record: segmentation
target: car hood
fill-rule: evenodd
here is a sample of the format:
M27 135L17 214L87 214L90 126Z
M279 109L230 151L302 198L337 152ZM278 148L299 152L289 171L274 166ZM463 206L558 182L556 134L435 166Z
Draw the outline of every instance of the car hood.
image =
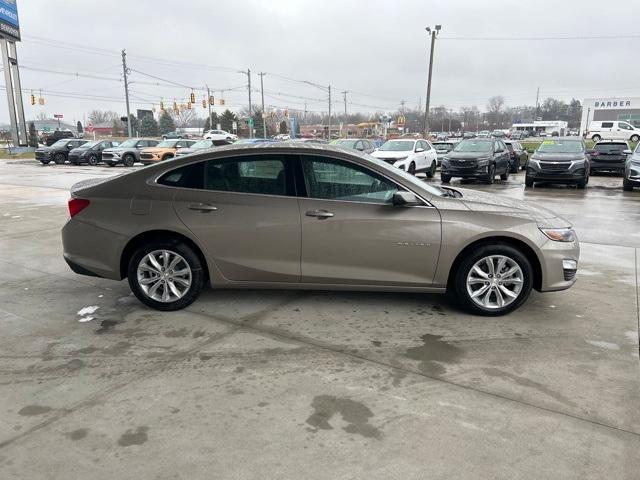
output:
M451 159L470 159L487 158L491 156L491 154L487 152L459 152L451 151L446 155Z
M386 159L398 159L405 158L413 153L410 151L378 151L373 151L372 155L377 158Z
M460 200L469 210L479 212L509 214L528 218L547 228L559 228L572 226L570 222L560 217L552 211L533 202L520 200L500 195L485 193L470 189L454 188L464 195Z
M70 150L69 153L81 154L86 152L91 149L86 148L78 147Z
M114 153L121 153L130 150L134 149L133 148L119 147L112 147L110 148L104 149L103 152Z
M35 152L51 152L57 150L58 147L46 146L42 147L40 147L35 150Z
M580 153L542 153L536 152L532 157L533 160L552 161L568 161L583 160L585 157L585 155Z
M162 153L168 151L176 150L176 147L160 147L162 148L154 147L149 147L151 148L146 148L142 150L142 152L149 153Z

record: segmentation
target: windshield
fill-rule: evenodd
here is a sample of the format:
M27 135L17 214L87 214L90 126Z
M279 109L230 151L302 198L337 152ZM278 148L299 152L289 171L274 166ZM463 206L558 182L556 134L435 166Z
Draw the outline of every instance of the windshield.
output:
M209 140L200 140L192 145L190 148L194 150L210 148L212 147L212 142Z
M59 140L57 141L50 146L54 147L61 147L66 146L69 141L70 140Z
M620 153L628 148L627 144L617 143L600 143L595 145L594 150L600 153Z
M179 140L166 140L161 142L156 146L159 148L171 148L175 147L178 141Z
M493 148L493 141L471 140L464 140L456 145L456 147L452 150L455 152L492 152Z
M447 143L435 142L431 144L436 150L441 151L439 150L449 151L453 149L455 144L451 143Z
M380 147L378 151L413 151L414 141L389 140Z
M119 145L120 147L129 148L135 147L137 145L138 141L137 139L128 139Z
M87 149L92 148L100 143L100 141L92 141L83 144L76 148Z
M584 149L582 141L570 140L544 140L541 144L536 152L545 153L582 153Z
M353 149L357 140L346 140L342 139L344 140L335 140L331 142L331 144L340 147Z

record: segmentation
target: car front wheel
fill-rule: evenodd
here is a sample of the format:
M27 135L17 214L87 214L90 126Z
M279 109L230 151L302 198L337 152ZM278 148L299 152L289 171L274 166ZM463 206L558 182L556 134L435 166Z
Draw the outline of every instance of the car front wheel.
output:
M488 244L475 249L468 256L463 259L454 275L453 286L458 300L462 302L464 308L472 313L487 316L494 316L503 315L517 309L529 296L533 283L533 270L529 261L518 249L506 244Z
M54 157L54 162L59 165L64 164L66 160L66 158L65 154L61 153L57 153Z
M135 251L130 260L128 267L128 279L130 287L137 298L144 304L154 309L166 311L178 310L186 307L195 301L204 287L205 279L202 262L196 253L187 245L178 241L167 240L145 244Z
M434 162L433 160L430 167L426 172L426 174L428 178L433 178L436 172L437 167L435 159Z
M132 167L133 166L135 162L135 158L134 155L130 154L128 154L123 157L123 162L124 166L128 167Z

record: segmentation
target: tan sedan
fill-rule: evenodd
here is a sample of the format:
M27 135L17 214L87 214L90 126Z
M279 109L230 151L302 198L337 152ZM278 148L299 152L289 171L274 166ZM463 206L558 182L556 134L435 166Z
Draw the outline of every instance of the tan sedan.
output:
M172 139L170 140L164 140L153 147L146 148L140 152L140 161L144 164L148 164L155 163L173 158L175 155L177 150L181 148L189 148L196 142L192 140L178 139Z
M526 300L532 288L545 292L567 289L575 282L579 253L578 240L569 223L548 210L500 196L460 189L435 187L370 156L321 145L276 143L224 147L175 159L112 178L81 182L73 186L69 203L70 217L62 232L65 258L74 272L117 280L127 277L132 290L141 302L159 310L176 310L191 304L207 284L215 288L282 288L454 293L462 307L481 315L501 315L516 309Z

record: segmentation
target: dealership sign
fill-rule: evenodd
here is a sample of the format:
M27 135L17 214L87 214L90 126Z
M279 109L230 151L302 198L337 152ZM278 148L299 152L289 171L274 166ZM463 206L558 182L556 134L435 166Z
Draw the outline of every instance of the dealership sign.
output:
M0 35L5 37L9 40L20 40L20 34L19 21L17 9L17 0L0 0Z
M631 107L631 100L623 100L618 99L614 100L597 100L593 103L595 108L612 108Z

